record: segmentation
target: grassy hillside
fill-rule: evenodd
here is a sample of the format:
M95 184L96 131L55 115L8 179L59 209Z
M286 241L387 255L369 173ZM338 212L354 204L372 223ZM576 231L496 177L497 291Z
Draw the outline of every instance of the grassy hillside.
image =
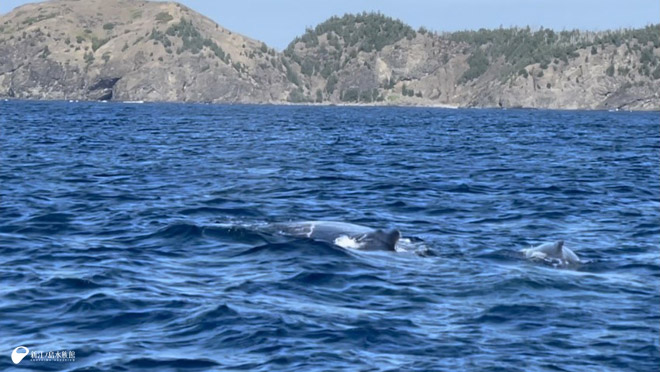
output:
M263 43L225 29L211 20L182 5L173 3L120 0L58 0L22 6L0 18L0 95L23 98L163 100L168 101L279 101L286 98L284 91L290 89L279 54Z

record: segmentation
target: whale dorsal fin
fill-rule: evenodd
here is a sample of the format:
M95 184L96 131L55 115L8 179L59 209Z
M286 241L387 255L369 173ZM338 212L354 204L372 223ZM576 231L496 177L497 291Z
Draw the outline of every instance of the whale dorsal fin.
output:
M396 242L397 243L401 237L401 233L397 230L391 230L385 231L381 230L377 230L375 234L378 234L378 239L383 245L385 250L391 251L395 251Z
M397 230L392 230L384 231L379 229L369 233L360 236L356 239L364 244L362 250L374 250L395 251L396 242L397 243L401 236L400 232Z
M564 243L564 241L562 240L560 240L555 243L555 250L557 254L562 254L562 250Z
M382 240L388 250L393 251L395 251L396 242L397 243L401 236L401 234L398 230L394 229L393 230L383 231L379 230L379 231L382 235Z

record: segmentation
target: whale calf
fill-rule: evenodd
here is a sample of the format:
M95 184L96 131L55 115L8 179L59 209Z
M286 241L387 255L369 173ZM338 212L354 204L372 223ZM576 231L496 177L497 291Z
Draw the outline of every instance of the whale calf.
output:
M355 249L369 251L396 251L396 245L401 237L401 233L397 230L388 230L374 229L364 226L341 222L327 221L305 221L303 222L297 222L281 224L277 225L279 232L285 235L316 240L334 244L343 248Z
M554 243L546 243L530 248L521 250L527 259L535 259L547 261L560 261L558 262L565 265L570 264L578 264L581 262L578 256L570 249L564 246L564 240L560 240Z

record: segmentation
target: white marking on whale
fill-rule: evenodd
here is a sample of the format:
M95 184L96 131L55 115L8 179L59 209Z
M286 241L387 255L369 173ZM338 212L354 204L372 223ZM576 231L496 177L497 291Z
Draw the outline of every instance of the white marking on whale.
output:
M335 239L333 243L338 246L349 249L361 249L363 245L358 241L357 240L346 235L342 235Z
M557 263L564 265L573 265L578 264L581 262L578 256L570 249L564 246L564 240L560 240L554 243L545 243L532 248L522 249L521 251L525 256L526 258L534 260L541 260L552 263Z
M310 239L314 231L314 225L311 225L309 231L307 235L308 239L309 237Z
M308 238L333 244L347 249L396 251L396 244L402 236L398 230L388 230L386 231L349 223L330 221L305 221L280 224L277 225L280 232L285 235Z

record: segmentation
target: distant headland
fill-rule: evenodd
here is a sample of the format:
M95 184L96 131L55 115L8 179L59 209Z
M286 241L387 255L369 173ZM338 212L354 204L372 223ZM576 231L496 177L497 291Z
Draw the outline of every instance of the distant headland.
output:
M264 43L225 29L210 19L180 4L174 3L125 0L55 0L25 5L0 17L0 98L238 103L302 103L399 105L463 107L660 110L660 24L643 28L598 32L519 28L437 33L422 28L415 30L400 21L378 13L349 14L331 18L293 40L282 53Z

